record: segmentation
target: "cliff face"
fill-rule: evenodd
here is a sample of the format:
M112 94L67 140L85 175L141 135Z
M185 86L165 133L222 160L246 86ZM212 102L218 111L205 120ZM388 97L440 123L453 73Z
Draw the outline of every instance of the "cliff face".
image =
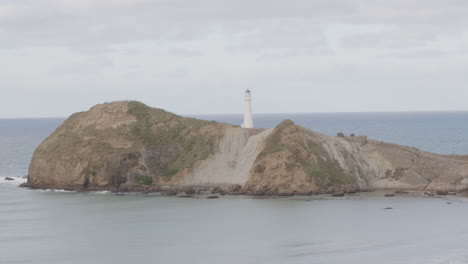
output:
M158 186L171 183L173 179L190 171L197 163L209 157L215 150L229 125L206 121L180 117L160 109L150 108L138 102L121 102L108 104L98 105L85 112L74 114L68 119L35 150L29 169L28 185L36 187L81 189L107 189L140 186Z
M264 146L254 163L249 181L245 185L246 192L255 194L262 193L277 193L282 194L299 193L303 194L329 192L346 189L358 189L360 180L360 167L355 162L352 154L353 146L344 141L342 145L338 144L336 139L327 137L295 125L292 121L287 120L279 124L265 141Z
M306 129L286 120L273 129L247 130L225 124L176 116L163 110L150 108L138 102L119 102L98 105L85 112L74 114L69 118L37 148L31 161L27 186L37 188L58 188L88 190L100 189L125 191L156 190L167 187L182 188L198 186L227 188L231 186L239 186L228 190L234 193L259 194L304 194L366 189L464 190L468 188L468 156L442 156L401 146L368 140L365 136L353 137L329 137Z
M368 177L368 186L378 189L402 189L425 190L448 190L459 191L468 189L468 163L465 156L449 156L439 155L393 144L371 141L367 143L360 145L360 154L366 162L372 177Z
M445 156L417 150L409 147L369 140L365 136L349 137L331 137L320 134L295 125L290 121L285 121L276 127L272 134L266 141L262 151L254 163L249 181L245 184L245 189L251 193L315 193L367 189L374 190L383 189L432 191L442 190L447 191L459 191L468 189L468 156Z

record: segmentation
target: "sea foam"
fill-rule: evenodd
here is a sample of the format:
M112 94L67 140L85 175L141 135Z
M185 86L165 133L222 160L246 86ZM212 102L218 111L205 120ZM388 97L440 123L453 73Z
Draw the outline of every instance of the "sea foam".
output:
M5 185L14 185L19 186L21 184L26 182L27 180L26 178L18 177L8 177L14 179L12 180L6 180L7 177L2 177L4 176L0 177L0 184Z

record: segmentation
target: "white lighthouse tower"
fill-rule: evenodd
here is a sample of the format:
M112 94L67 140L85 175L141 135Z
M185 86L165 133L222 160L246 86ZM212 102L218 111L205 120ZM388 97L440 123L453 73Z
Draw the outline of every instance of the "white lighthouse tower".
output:
M253 121L251 106L251 94L250 90L247 89L245 93L245 106L244 121L242 125L242 128L254 128Z

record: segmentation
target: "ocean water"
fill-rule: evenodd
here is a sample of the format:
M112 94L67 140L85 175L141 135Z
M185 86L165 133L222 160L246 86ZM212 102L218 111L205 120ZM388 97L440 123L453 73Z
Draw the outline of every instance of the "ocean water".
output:
M286 263L468 263L468 198L452 196L429 198L416 195L389 198L380 193L368 193L336 198L326 196L278 198L224 197L217 199L189 199L138 194L118 195L106 192L84 193L22 189L16 186L22 182L34 148L61 123L64 119L13 119L0 121L0 263L120 263L139 262L162 263ZM301 125L325 134L334 135L339 132L369 135L373 139L397 143L443 154L468 154L468 141L465 136L468 126L468 112L429 112L419 113L291 114L255 115L256 127L271 127L288 118ZM241 115L209 115L200 118L236 124L241 123ZM14 177L15 181L5 181L6 176Z

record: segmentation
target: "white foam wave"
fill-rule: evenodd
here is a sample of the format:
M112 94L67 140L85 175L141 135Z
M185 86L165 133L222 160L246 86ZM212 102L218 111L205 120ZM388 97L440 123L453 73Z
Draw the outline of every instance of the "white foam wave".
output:
M62 189L45 189L43 190L38 190L41 192L50 192L65 193L73 193L77 191L70 191Z
M21 184L26 182L27 180L26 178L18 177L0 177L0 184L5 185L15 185L17 186ZM12 180L7 180L7 178L14 179Z
M105 190L103 191L96 191L90 193L97 194L109 194L112 192L110 191Z
M78 193L79 191L72 190L56 189L40 189L37 191L42 192L47 192L64 193ZM113 192L105 190L103 191L97 191L87 192L85 193L96 194L100 194L98 195L105 194L109 194Z

